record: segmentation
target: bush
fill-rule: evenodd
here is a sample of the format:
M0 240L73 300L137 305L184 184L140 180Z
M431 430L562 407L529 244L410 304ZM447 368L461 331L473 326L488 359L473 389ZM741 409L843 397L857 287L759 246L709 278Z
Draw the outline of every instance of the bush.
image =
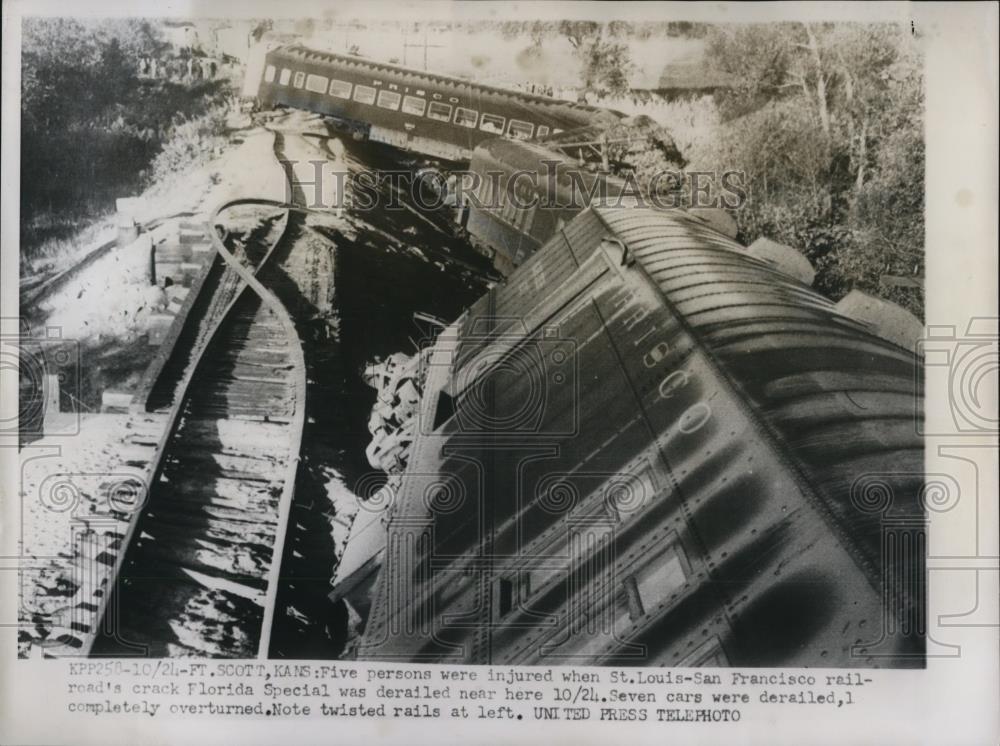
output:
M895 301L921 318L923 314L922 289L886 287L885 275L922 276L924 269L924 179L922 66L908 29L886 24L785 24L765 29L749 27L713 31L711 46L716 63L738 79L735 88L717 96L723 121L698 158L713 169L745 171L750 195L744 207L735 214L744 243L765 236L800 249L816 268L815 288L836 300L855 288ZM772 52L761 57L763 41Z
M226 144L228 106L217 106L201 116L174 127L161 150L153 160L150 169L150 175L153 182L164 181L195 163L211 157Z
M139 57L158 54L162 47L155 25L137 20L78 21L48 18L30 18L23 21L21 127L21 253L26 259L35 256L46 241L67 237L89 221L113 211L115 198L140 192L150 183L150 165L177 127L220 107L232 94L232 83L222 80L185 84L140 78L137 73Z

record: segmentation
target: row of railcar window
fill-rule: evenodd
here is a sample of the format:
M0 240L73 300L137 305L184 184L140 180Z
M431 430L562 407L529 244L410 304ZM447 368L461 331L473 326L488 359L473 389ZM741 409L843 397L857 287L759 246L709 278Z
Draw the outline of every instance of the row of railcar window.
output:
M401 110L405 113L473 129L478 126L481 130L503 135L506 119L502 116L486 113L480 114L475 110L415 96L401 94L387 89L377 90L373 87L328 78L324 76L297 71L284 68L278 73L275 65L267 65L264 74L265 83L273 83L276 77L279 85L292 87L347 100L353 100L359 103L376 106L391 110ZM550 134L550 127L540 124L535 133L533 124L512 118L507 126L507 136L527 140L535 134L540 138ZM555 134L563 131L555 127L551 132Z

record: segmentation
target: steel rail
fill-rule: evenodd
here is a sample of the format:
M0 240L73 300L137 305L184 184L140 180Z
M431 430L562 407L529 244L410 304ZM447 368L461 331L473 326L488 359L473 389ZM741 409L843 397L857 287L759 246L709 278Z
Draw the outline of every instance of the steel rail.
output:
M303 354L294 325L283 306L255 277L269 262L285 235L284 229L252 271L242 265L224 246L215 229L215 224L222 212L237 206L264 206L291 210L296 207L280 201L247 197L226 201L212 210L204 227L217 253L244 283L215 320L188 364L183 377L177 387L164 430L155 447L149 482L146 486L146 499L162 473L167 444L175 436L182 419L181 414L190 394L190 388L207 351L237 304L250 288L278 315L286 332L293 355L298 351L295 367L298 375L294 384L297 398L292 428L295 449L290 454L288 471L279 504L278 530L269 576L268 601L272 602L277 588L272 588L280 562L297 466L305 415L305 392L306 374ZM82 648L74 654L89 655L107 611L112 592L111 588L121 571L127 551L138 529L141 506L137 506L134 519L129 524L121 541L121 549L116 556L110 576L112 580L101 595L95 615L95 623L87 633ZM257 655L266 655L266 639L262 633ZM265 621L269 632L273 612L269 616L265 607Z

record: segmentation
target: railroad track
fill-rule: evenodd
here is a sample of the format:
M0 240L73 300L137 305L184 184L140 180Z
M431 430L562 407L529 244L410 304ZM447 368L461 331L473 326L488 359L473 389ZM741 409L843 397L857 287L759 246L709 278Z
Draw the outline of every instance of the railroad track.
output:
M236 256L228 250L214 228L222 211L239 206L283 207L272 201L240 198L215 209L206 228L225 266L227 303L203 319L196 338L202 341L186 361L184 378L178 386L144 506L124 540L112 591L101 608L102 625L85 651L93 655L252 657L266 655L287 521L294 488L305 415L305 364L295 327L285 308L255 276L267 267L274 245L261 254Z
M275 612L283 619L297 600L288 588L311 584L313 571L303 567L295 549L302 549L310 536L302 536L303 506L296 502L299 458L310 458L303 448L306 396L306 363L301 336L329 334L331 254L329 238L304 223L307 207L249 198L232 201L214 211L206 227L219 257L204 305L178 340L178 356L162 371L147 406L170 415L145 503L122 543L114 586L102 605L99 635L83 652L99 656L151 656L266 657L275 635L287 639L288 631L275 622ZM289 211L280 239L266 246L248 244L238 256L228 250L214 229L222 210L245 207ZM281 157L283 136L276 132L275 154ZM329 576L323 575L321 599L325 601ZM312 382L309 395L324 396ZM308 489L305 501L311 505L315 497Z
M236 264L224 261L218 256L210 267L189 313L196 319L195 323L184 322L168 354L159 366L148 369L136 395L137 400L145 399L144 406L147 411L167 412L183 391L182 383L186 374L198 358L217 325L231 309L233 302L246 287L246 281L233 266L243 266L255 272L267 265L278 239L269 242L262 240L255 229L249 236L245 246L237 248L233 254ZM279 236L287 229L288 213L284 212L277 225ZM273 215L262 221L263 227L274 220ZM262 206L242 204L242 208Z
M300 356L297 339L291 337L281 315L254 293L245 293L233 307L206 351L180 409L180 422L165 446L160 474L152 487L134 542L129 548L118 577L117 597L109 609L116 642L141 647L147 656L192 655L255 657L267 636L265 618L275 561L280 555L301 435Z

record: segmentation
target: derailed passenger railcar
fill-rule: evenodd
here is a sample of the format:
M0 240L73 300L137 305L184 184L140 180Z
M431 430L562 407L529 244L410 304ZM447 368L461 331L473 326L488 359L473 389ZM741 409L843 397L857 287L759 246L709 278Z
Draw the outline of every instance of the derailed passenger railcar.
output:
M576 216L503 284L493 289L438 338L430 361L417 436L404 480L389 509L386 539L358 658L504 664L585 664L659 666L920 666L924 665L925 529L922 496L923 447L915 420L921 410L920 367L913 353L877 337L867 326L839 313L831 302L683 212L591 208Z
M602 119L617 119L619 115L604 109L494 87L358 57L319 51L296 45L274 49L266 55L257 98L261 107L268 109L279 105L307 110L344 120L367 132L372 139L399 147L453 160L467 160L478 143L496 135L524 140L578 127Z
M498 269L506 275L521 264L573 217L592 204L607 207L630 207L649 203L648 195L644 194L637 181L624 179L608 173L588 170L562 152L552 149L546 142L524 142L494 137L477 145L471 159L467 181L468 193L462 195L463 206L467 213L464 224L472 242L493 259ZM736 224L723 208L695 208L689 212L695 219L713 226L726 228L729 237L736 237ZM668 199L658 194L659 205L670 205Z
M496 258L499 267L509 270L521 264L562 226L590 203L590 195L617 197L622 191L623 182L615 177L583 171L573 159L535 143L524 143L498 138L482 142L474 151L469 167L471 192L463 201L468 212L465 227L474 242Z

